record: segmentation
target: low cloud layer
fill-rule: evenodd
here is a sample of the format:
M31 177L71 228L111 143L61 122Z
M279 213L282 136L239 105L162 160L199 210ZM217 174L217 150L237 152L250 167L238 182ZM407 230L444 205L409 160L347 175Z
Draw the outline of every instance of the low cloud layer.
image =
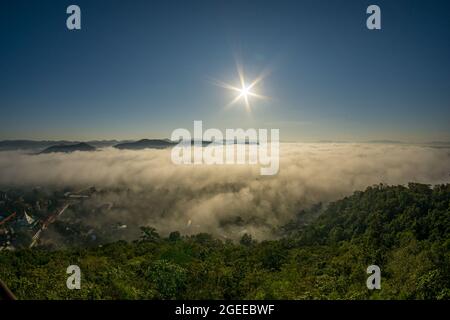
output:
M236 238L246 231L259 239L270 238L270 228L285 223L301 210L319 202L327 203L377 183L396 184L415 182L434 184L450 182L450 150L445 148L441 149L417 146L366 144L316 144L282 143L280 149L280 170L277 176L260 176L259 165L216 165L182 166L172 164L169 150L154 150L132 151L109 148L94 152L77 152L69 154L51 154L31 155L19 152L0 152L0 186L42 186L79 188L93 186L107 191L95 196L87 202L85 206L114 203L96 223L109 223L118 221L135 225L152 225L163 233L179 230L185 233L210 232L220 236ZM234 221L240 216L245 223L238 227L227 227L226 221Z

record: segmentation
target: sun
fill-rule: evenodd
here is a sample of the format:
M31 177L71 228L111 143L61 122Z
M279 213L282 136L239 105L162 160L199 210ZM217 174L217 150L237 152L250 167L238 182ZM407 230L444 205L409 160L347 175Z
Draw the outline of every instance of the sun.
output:
M263 80L265 74L262 74L254 80L247 85L247 83L244 74L243 67L237 63L237 69L239 78L240 86L234 86L224 82L220 81L214 81L215 84L226 89L231 90L236 92L236 97L226 106L228 107L235 104L240 101L244 102L244 106L248 112L251 112L251 108L250 101L251 98L263 99L267 99L267 97L260 94L256 92L256 88L259 83Z
M249 90L251 90L247 87L242 87L244 88L240 89L241 94L244 98L248 98L247 97L250 92Z
M247 110L250 111L249 96L255 96L256 94L250 91L251 88L244 85L243 86L240 90L239 88L239 94L236 99L239 100L242 98L244 100Z

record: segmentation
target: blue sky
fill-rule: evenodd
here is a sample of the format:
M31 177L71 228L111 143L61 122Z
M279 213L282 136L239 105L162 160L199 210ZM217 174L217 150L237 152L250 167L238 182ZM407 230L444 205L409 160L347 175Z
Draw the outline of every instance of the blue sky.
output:
M173 130L180 127L192 129L193 120L204 120L204 127L227 128L279 128L281 139L303 141L388 139L410 141L450 140L450 5L448 1L274 1L259 0L185 1L35 1L7 0L0 3L0 139L128 139L169 137ZM246 79L252 80L265 69L271 72L254 90L271 98L266 100L251 99L252 112L248 114L241 100L230 108L224 108L234 97L235 93L212 84L212 78L238 86L236 58L243 64ZM71 4L79 4L82 14L82 31L69 31L66 27L66 7ZM366 28L366 7L371 4L380 5L382 17L382 30L371 31Z

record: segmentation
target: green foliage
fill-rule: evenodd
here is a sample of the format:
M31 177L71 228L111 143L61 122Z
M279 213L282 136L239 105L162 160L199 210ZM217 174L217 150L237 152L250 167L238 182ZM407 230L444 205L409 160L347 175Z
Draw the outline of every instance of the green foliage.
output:
M171 241L177 241L181 240L181 236L180 232L176 231L170 233L168 239Z
M156 289L158 293L158 297L164 299L173 299L181 296L185 288L186 278L186 271L181 267L175 264L165 260L157 260L152 264L147 273L147 280L156 285Z
M141 238L142 241L157 242L160 238L160 237L155 228L151 227L142 227L140 228L142 233Z
M429 186L409 183L408 187L377 185L330 204L325 209L322 205L312 208L313 212L304 212L279 230L284 233L279 240L257 242L247 233L237 243L217 240L212 235L203 233L191 236L181 236L179 232L173 232L166 238L161 238L153 227L142 227L142 240L131 243L121 241L97 247L77 248L55 251L38 249L0 252L0 276L18 297L24 299L450 299L450 185ZM68 290L66 286L66 267L72 264L78 264L82 271L82 290ZM366 267L372 264L379 265L382 273L381 290L370 291L366 287Z
M240 244L246 246L250 246L254 243L253 242L252 236L246 233L245 233L240 240Z

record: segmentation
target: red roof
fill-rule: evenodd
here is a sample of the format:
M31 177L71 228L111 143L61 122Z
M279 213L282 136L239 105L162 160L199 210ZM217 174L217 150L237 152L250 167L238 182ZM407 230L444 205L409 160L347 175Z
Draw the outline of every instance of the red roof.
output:
M16 214L16 212L13 213L1 221L0 220L0 225L2 225L13 218Z

